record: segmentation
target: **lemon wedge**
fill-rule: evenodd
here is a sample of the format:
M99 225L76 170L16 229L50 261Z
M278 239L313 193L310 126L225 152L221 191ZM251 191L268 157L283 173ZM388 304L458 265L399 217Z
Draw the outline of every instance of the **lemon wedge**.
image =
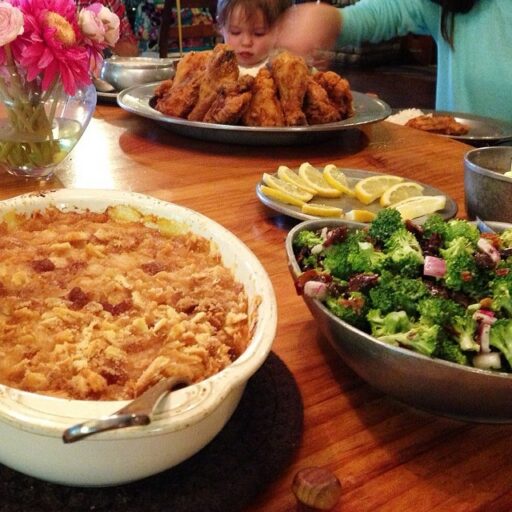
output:
M336 207L323 204L309 203L304 203L301 208L302 212L308 214L316 216L327 217L341 217L343 214L343 209Z
M342 192L339 190L330 186L328 182L324 179L323 174L309 163L307 162L300 165L298 174L310 187L314 188L319 196L333 198L341 196Z
M422 195L424 187L417 183L413 182L402 182L394 185L385 190L385 191L380 198L380 206L385 207L392 205L405 199Z
M267 173L263 173L263 182L268 186L275 189L279 190L284 193L294 197L302 202L306 202L312 199L313 195L310 193L293 184L287 182Z
M295 196L289 194L277 189L263 185L260 185L260 189L263 194L268 197L279 201L288 204L301 207L305 202Z
M446 204L446 196L442 195L436 196L418 196L409 198L389 206L399 211L403 220L407 220L431 214L444 208Z
M325 180L330 186L352 197L356 194L350 187L347 178L344 173L333 164L329 164L324 167L322 174Z
M355 194L358 200L365 204L369 204L377 199L390 187L403 181L402 177L387 175L376 175L358 181L354 188Z
M368 210L360 209L354 209L349 211L345 214L345 218L352 221L367 223L365 222L371 222L375 219L376 215L375 213Z
M282 179L282 180L295 185L312 194L316 196L316 189L312 187L295 172L287 166L281 165L283 166L279 166L277 173L278 178Z

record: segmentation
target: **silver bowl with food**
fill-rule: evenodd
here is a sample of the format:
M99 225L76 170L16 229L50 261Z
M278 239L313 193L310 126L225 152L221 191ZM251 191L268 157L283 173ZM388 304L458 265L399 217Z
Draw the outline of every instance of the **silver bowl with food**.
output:
M475 255L455 255L455 251L468 245L459 239L448 252L440 248L432 227L416 227L420 232L429 233L429 242L413 242L414 233L385 236L381 240L364 225L340 220L311 220L297 225L289 233L286 240L286 250L291 273L298 290L323 333L347 365L372 386L409 405L435 413L469 421L486 422L512 422L512 379L511 368L512 348L507 334L512 325L504 292L509 284L508 269L508 248L496 249L490 237L476 235L472 227L467 233L479 249L477 258L488 264L489 275L499 275L495 287L478 296L479 282L475 276L486 274L487 270L478 270L474 260ZM463 263L474 270L475 278L470 287L470 274L457 268ZM459 234L467 228L452 219L453 232ZM493 222L492 227L501 231L511 226ZM350 256L340 248L350 239ZM507 234L512 244L512 229ZM342 274L356 269L352 275ZM444 221L439 217L433 224Z
M238 405L249 378L258 370L269 354L276 331L277 307L271 281L258 259L235 235L208 218L187 208L139 194L108 190L62 190L18 196L0 203L0 229L3 239L0 278L0 341L3 358L0 367L0 459L0 463L37 478L66 485L89 486L115 485L141 479L175 466L200 450L222 429ZM109 416L157 382L174 374L190 384L171 392L156 405L150 424L97 433L72 444L62 442L64 432L76 424Z
M100 74L100 78L113 86L117 91L121 91L131 86L166 80L174 76L175 70L175 59L167 58L141 57L126 57L114 56L104 60Z
M478 217L485 220L491 220L505 222L512 222L512 204L510 200L512 193L512 146L496 146L475 149L468 151L464 158L464 187L466 210L471 219Z

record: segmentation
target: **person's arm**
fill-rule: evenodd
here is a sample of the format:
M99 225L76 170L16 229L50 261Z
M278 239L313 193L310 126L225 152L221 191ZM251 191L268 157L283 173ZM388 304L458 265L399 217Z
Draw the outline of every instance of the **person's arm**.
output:
M306 57L311 55L317 50L332 50L341 31L342 25L341 9L336 8L325 3L309 3L298 4L290 8L283 14L278 22L277 29L278 34L276 47L286 49L296 54Z

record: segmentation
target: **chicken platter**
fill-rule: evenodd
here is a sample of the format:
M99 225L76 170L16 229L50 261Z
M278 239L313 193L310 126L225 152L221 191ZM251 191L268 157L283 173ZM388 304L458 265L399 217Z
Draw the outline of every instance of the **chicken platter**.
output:
M352 95L348 81L332 71L311 71L304 59L285 51L280 51L270 59L268 65L260 69L255 77L241 74L233 51L226 44L219 44L211 51L188 53L178 64L175 77L160 84L155 91L155 108L163 114L190 120L221 124L265 127L304 126L337 122L350 117L354 114Z

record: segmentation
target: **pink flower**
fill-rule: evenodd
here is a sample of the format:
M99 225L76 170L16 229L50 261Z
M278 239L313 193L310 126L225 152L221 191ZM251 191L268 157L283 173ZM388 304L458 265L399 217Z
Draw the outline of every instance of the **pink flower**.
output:
M3 46L11 42L24 32L23 25L24 21L22 12L18 8L11 5L10 3L2 1L0 4L0 46Z
M98 15L101 9L102 5L98 3L95 3L82 9L79 14L78 23L83 34L90 40L100 44L104 43L105 39L105 28L102 21Z
M32 81L41 74L42 78L41 89L46 91L60 78L62 82L65 92L72 95L79 86L90 83L89 70L89 51L81 42L81 34L77 23L76 8L73 0L16 0L25 15L25 31L21 38L19 51L20 55L19 62L27 71L27 80Z
M105 28L105 40L108 45L112 47L116 44L119 38L120 22L119 18L116 14L111 12L108 8L102 6L98 16L102 22Z

